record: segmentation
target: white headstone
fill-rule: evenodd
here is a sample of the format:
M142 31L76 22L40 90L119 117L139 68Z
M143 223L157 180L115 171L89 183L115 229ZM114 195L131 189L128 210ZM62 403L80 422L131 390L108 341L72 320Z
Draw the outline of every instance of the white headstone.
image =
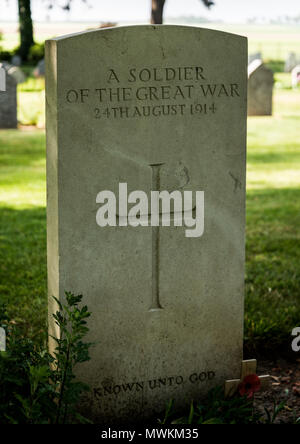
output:
M292 86L293 88L297 88L300 83L300 64L293 69L291 74L292 78Z
M274 75L272 71L265 65L263 64L262 60L258 59L252 62L248 67L248 116L255 116L272 115L273 103L273 97Z
M248 64L252 63L255 60L260 59L261 61L262 57L262 53L261 52L257 52L257 53L250 54L248 58Z
M285 72L291 72L300 62L300 58L296 53L290 52L288 56L285 63Z
M2 80L2 87L5 89L1 91L0 98L0 129L9 128L17 128L17 84L15 78L8 72L10 65L5 63L1 64L0 62L0 76ZM4 80L4 85L3 84Z
M20 84L25 82L26 80L26 76L22 70L19 67L10 65L7 69L7 73L14 78L17 84Z
M46 44L48 227L48 259L50 334L58 334L50 313L55 310L52 295L63 300L65 290L84 295L84 301L92 312L89 340L95 342L90 361L78 368L78 376L92 387L92 392L83 400L82 409L98 422L136 421L158 415L173 398L177 407L188 408L191 401L205 395L213 387L223 384L225 380L239 378L243 353L243 314L245 246L245 192L247 69L247 38L207 29L177 26L136 26L93 31L50 40ZM111 215L117 226L99 227L96 218L102 207L97 197L104 189L114 193L118 202L123 200L118 190L125 182L130 193L140 189L150 201L151 191L189 192L205 191L205 226L203 236L186 238L186 227L176 226L131 226L131 219L126 217L126 205ZM142 210L143 221L148 224L151 219L147 210ZM170 208L164 216L176 217Z

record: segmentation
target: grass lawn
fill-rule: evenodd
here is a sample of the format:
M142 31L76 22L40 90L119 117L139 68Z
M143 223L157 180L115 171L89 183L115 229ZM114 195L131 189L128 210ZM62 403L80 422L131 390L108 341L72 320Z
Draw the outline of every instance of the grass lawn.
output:
M40 128L45 127L45 80L42 78L37 79L32 77L30 74L26 82L18 85L18 119L21 124L26 125L35 125Z
M246 343L253 352L253 348L265 350L282 347L287 351L290 346L292 328L300 325L300 161L300 91L284 90L276 90L274 117L250 118L248 122L248 159L247 182L247 250L246 283L247 287L246 300L245 329Z
M248 125L247 246L245 334L246 353L253 357L258 352L286 350L290 348L292 328L300 325L300 213L299 209L300 195L300 91L288 89L288 76L280 75L277 79L277 88L275 92L274 117L249 118ZM0 302L7 304L10 317L21 323L28 334L40 342L46 337L46 241L45 178L45 139L43 130L0 131ZM19 100L23 109L26 99L30 104L35 94L43 94L42 87L35 84L30 87L30 80L19 88Z
M45 188L45 141L44 132L40 131L0 131L0 303L7 303L10 318L22 323L26 331L40 342L46 336L46 231Z

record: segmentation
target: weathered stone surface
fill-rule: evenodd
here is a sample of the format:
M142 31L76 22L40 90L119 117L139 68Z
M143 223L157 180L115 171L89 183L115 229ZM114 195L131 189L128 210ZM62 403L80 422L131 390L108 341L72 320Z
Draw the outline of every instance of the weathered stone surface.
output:
M167 401L173 398L176 406L185 407L213 387L240 376L243 332L245 197L247 58L247 40L242 37L205 29L176 26L139 26L94 31L51 40L46 43L48 218L48 266L50 313L54 310L51 295L62 298L65 290L81 293L92 314L89 340L96 342L90 362L81 366L77 375L92 386L91 395L84 400L83 409L91 411L95 420L119 423L122 419L137 421L163 411ZM104 189L118 193L119 183L128 183L128 191L141 190L149 195L151 190L156 190L160 181L159 190L205 191L205 229L202 238L186 238L184 227L100 227L96 224L97 194ZM153 165L159 165L160 180L153 184ZM50 334L57 334L54 324L50 319ZM153 300L156 289L160 304Z
M7 71L5 65L0 65L0 67L3 68L6 74L6 90L1 92L0 97L0 128L4 129L7 128L17 128L17 98L16 89L17 85L15 80ZM3 77L3 70L2 75Z
M248 116L257 116L272 115L273 99L274 73L270 69L265 66L261 60L254 60L248 67Z

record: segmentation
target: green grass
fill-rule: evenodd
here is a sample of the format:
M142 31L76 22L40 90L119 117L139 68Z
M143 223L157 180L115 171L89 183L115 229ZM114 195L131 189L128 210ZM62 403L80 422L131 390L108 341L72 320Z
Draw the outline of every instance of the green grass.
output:
M223 30L223 31L241 35L248 37L249 47L249 54L258 52L262 53L264 59L269 60L285 60L290 52L294 52L299 55L300 49L300 26L290 25L259 25L217 24L208 24L203 26L213 29Z
M10 318L21 324L26 332L40 342L45 338L46 330L46 242L45 177L45 140L44 133L37 130L28 132L12 130L8 131L0 131L0 303L7 303Z
M45 128L45 78L40 78L36 79L30 74L27 79L24 83L18 85L18 121L23 125L34 125L40 128Z
M18 121L23 125L34 125L41 129L45 127L45 91L34 91L26 92L18 90L18 100L19 104L18 109Z
M256 352L286 350L290 348L291 332L295 326L300 326L300 213L299 209L300 195L300 91L290 90L288 76L280 74L276 76L274 117L253 117L248 119L247 217L246 309L245 318L245 344L248 355L255 356ZM45 142L44 131L32 130L23 131L0 131L0 302L8 303L10 317L23 324L27 332L39 341L46 336L46 263ZM32 94L42 93L39 83L30 81L19 88L20 100L26 98L31 103Z
M299 209L300 195L300 91L284 90L277 90L273 117L248 118L248 159L247 184L247 258L245 334L246 338L246 345L250 351L284 349L290 348L291 329L300 325L300 213Z

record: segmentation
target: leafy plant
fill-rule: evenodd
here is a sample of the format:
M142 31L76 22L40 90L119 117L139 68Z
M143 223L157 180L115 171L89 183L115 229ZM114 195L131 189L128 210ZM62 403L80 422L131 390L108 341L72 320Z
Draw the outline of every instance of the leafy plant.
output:
M252 402L245 397L236 397L225 400L223 387L216 387L209 392L206 399L204 401L194 402L191 403L190 409L187 415L179 418L176 418L173 407L174 407L174 403L169 403L167 407L165 417L161 424L166 424L170 423L175 424L228 424L253 424L258 422L259 417L255 414L253 412Z
M29 52L28 61L33 64L35 64L44 58L45 52L45 44L43 43L36 43L30 48Z
M7 335L7 352L0 352L0 424L17 424L21 423L32 424L84 422L87 421L76 412L76 406L83 391L88 389L87 385L75 380L74 367L79 363L89 360L89 348L91 344L82 341L88 330L86 320L90 315L86 306L79 308L83 296L75 296L71 293L66 293L66 304L57 301L59 309L53 316L60 329L60 338L54 338L56 346L53 356L44 349L39 349L31 340L24 336L16 324L8 321L5 307L0 307L0 324L6 327Z
M278 406L274 400L273 410L272 412L266 408L265 407L266 419L264 422L266 424L274 424L279 414L285 407L285 403L283 400Z
M88 390L88 386L79 381L75 381L74 368L78 363L82 363L89 360L89 348L92 344L83 342L82 340L88 331L86 320L90 315L86 306L80 309L79 304L83 296L74 296L72 293L66 292L66 305L61 304L61 302L55 298L60 310L53 315L56 323L60 329L61 334L60 338L53 338L57 344L54 354L55 360L55 368L52 373L52 378L55 384L58 388L58 405L55 422L58 423L66 423L68 417L76 415L76 405L81 394L84 390Z
M186 424L190 425L215 424L275 424L279 414L285 409L285 401L278 404L274 401L273 409L269 410L265 407L265 417L253 409L253 399L250 399L246 396L237 396L230 398L225 398L223 387L216 387L209 392L205 400L197 403L192 401L188 414L179 418L176 417L173 399L167 405L164 419L159 424ZM300 418L295 420L295 424L300 424Z

